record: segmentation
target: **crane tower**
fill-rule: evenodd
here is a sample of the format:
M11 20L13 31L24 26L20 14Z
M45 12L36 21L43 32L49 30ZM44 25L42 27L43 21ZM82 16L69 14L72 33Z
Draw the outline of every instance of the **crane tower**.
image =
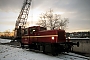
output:
M20 28L25 28L26 25L29 12L31 3L31 0L24 0L24 2L22 8L18 17L16 21L15 29L18 29L20 25L22 27Z
M14 37L16 38L21 37L22 31L20 31L26 27L26 25L27 21L30 8L31 4L31 1L33 0L24 0L24 2L19 15L16 21L15 27L15 31L14 35L16 35Z

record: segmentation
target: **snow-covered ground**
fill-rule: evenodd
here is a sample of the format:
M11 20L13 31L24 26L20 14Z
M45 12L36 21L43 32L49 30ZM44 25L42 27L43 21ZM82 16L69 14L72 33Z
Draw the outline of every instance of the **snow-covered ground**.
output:
M87 60L90 58L88 57L83 56L73 53L59 54L59 56L46 55L42 53L37 52L39 53L31 51L27 50L29 49L15 48L8 45L0 45L0 60ZM2 40L1 38L0 40Z
M0 37L0 43L8 43L12 40L6 39L1 39Z
M60 60L60 59L55 57L42 54L29 51L27 51L23 49L10 47L11 46L0 45L0 60Z

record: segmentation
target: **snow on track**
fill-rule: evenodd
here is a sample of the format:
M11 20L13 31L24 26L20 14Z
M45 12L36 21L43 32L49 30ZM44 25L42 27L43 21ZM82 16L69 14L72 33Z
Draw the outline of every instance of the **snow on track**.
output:
M68 60L89 60L89 57L86 57L78 54L72 53L63 53L65 54L61 54L58 56L57 57L61 59Z
M70 53L68 54L75 55L75 56L72 56L61 54L58 56L53 56L47 55L40 53L38 53L30 51L24 49L11 47L9 46L4 45L0 45L0 60L88 60L89 58L90 57L85 57L84 55L84 57L88 59L80 58L81 57L83 56L72 53ZM76 56L80 56L80 57L74 57Z
M90 60L90 57L86 57L78 54L72 53L59 54L58 56L46 55L42 53L38 53L24 49L12 47L8 45L0 45L0 60ZM6 39L0 39L0 42L3 40L3 43L7 43L6 40ZM8 39L8 41L9 41L9 40Z

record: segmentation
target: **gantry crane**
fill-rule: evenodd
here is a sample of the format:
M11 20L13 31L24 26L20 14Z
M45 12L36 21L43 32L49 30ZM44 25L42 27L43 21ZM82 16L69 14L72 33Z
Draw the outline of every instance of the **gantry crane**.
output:
M18 17L16 21L15 28L14 33L15 31L14 35L15 39L20 38L22 34L22 28L23 30L26 26L27 21L30 8L31 4L31 1L33 0L24 0L24 2L22 8Z

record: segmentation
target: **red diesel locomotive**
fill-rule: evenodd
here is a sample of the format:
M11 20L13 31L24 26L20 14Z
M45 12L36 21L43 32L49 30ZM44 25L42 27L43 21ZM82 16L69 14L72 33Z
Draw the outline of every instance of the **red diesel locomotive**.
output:
M66 40L65 31L63 30L58 29L60 30L46 30L46 28L38 26L32 26L34 27L29 27L25 29L23 35L22 33L21 42L21 47L24 48L26 44L27 46L28 44L28 48L31 49L33 49L43 51L43 53L53 53L51 54L56 55L62 52L69 52L70 51L72 46L74 45L78 45L78 43L69 42L69 40Z

